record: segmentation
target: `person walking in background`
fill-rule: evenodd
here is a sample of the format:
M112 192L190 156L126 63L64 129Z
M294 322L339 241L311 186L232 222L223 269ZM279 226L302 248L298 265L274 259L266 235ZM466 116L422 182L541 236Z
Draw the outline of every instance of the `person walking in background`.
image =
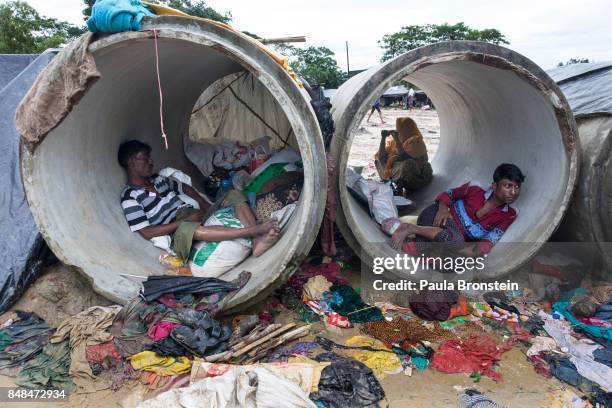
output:
M410 110L413 108L414 104L415 90L411 87L410 87L408 92L407 101L407 109Z
M369 123L371 117L375 110L376 111L378 112L382 125L383 124L387 123L384 121L381 109L380 98L377 98L371 109L371 111L368 117L366 122Z

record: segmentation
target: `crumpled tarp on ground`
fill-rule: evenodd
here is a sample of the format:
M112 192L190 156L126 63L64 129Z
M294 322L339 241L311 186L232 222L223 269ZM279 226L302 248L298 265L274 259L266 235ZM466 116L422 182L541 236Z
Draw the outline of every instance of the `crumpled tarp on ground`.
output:
M378 407L378 402L385 398L385 393L381 385L374 375L372 370L359 361L343 358L334 353L329 352L318 355L314 360L321 361L330 361L333 363L323 370L319 384L319 391L315 393L311 393L310 397L313 401L322 403L326 408L365 407L371 408Z
M71 43L57 55L41 73L21 102L16 112L15 123L19 132L31 150L44 139L49 132L58 126L89 89L101 76L97 69L93 55L88 51L88 47L95 36L91 33L85 33L77 40Z
M312 408L316 407L304 392L295 384L264 368L256 368L248 372L239 365L237 368L219 376L207 378L198 381L186 388L174 389L161 394L154 398L140 403L137 408L164 408L177 406L188 407L233 408Z
M240 286L233 282L228 282L220 279L188 276L150 276L143 283L143 288L141 293L141 297L148 302L152 301L167 293L184 294L197 294L203 296L210 295L221 292L231 292L240 288Z
M116 315L120 310L121 306L112 306L108 307L94 306L78 314L68 318L62 322L55 333L50 340L51 343L58 343L68 339L71 351L70 368L69 372L71 377L77 386L77 392L82 392L86 393L108 388L111 385L101 381L97 381L86 358L86 347L110 341L114 338L106 329L111 326Z

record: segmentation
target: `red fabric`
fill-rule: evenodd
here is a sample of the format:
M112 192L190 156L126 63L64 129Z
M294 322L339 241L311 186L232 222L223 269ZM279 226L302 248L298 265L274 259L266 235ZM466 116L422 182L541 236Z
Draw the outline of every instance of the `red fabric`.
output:
M607 328L612 328L612 322L604 320L594 317L587 317L579 316L575 315L576 319L583 323L590 325Z
M431 366L439 371L447 373L457 373L459 372L470 373L478 371L483 375L491 378L496 381L501 380L501 374L493 370L494 364L499 361L503 352L508 351L511 347L511 343L505 343L499 346L493 338L489 336L475 334L464 341L460 339L446 341L441 345L435 353L432 359Z
M179 326L179 324L170 322L161 321L151 326L148 331L148 336L152 339L156 341L163 339L169 336L173 328Z
M497 227L505 232L516 218L516 211L508 205L500 206L492 210L480 219L476 218L476 212L482 208L486 201L485 196L485 190L478 186L472 185L469 182L461 186L439 194L436 198L436 201L444 203L449 207L453 219L468 242L469 238L454 208L453 203L461 199L469 216L473 221L477 222L485 229L489 231ZM485 240L481 240L478 245L481 252L488 253L492 249L493 245L490 241Z
M320 230L320 238L321 248L325 255L330 256L336 255L337 251L334 238L334 222L336 217L337 201L337 176L336 167L334 161L331 157L327 157L327 177L328 182L326 206L325 208L324 217Z
M543 264L535 260L532 265L532 271L538 274L551 276L558 279L562 281L564 280L564 274L560 267L555 266Z
M329 281L336 284L346 284L347 280L342 275L342 268L335 262L328 263L325 263L315 266L306 263L301 266L299 272L294 274L288 281L288 285L290 286L301 296L305 283L312 277L319 275L323 276Z
M104 362L104 360L121 360L122 358L117 349L113 341L102 343L86 347L86 360L91 364L98 364Z
M174 294L170 293L169 294L165 294L158 298L157 300L158 302L163 304L168 307L172 308L176 308L177 304L174 297Z
M544 359L546 352L542 352L536 355L530 356L529 355L528 359L533 365L536 372L546 378L552 378L552 376L549 365Z

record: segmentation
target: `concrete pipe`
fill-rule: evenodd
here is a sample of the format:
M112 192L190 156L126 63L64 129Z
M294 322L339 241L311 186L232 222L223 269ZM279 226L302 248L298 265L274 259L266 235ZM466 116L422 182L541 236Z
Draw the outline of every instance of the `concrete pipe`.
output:
M396 253L379 227L348 193L345 187L345 170L356 130L376 98L392 85L403 79L418 86L431 98L438 112L440 124L440 145L432 164L435 179L414 197L419 207L415 213L431 203L438 193L471 180L485 186L490 185L493 171L498 164L508 161L517 164L527 176L520 197L515 206L521 213L489 255L486 269L474 277L489 278L505 275L527 261L550 236L557 227L569 203L576 180L579 159L576 136L576 126L567 102L553 81L534 63L507 48L479 42L454 41L435 44L413 50L355 76L341 86L332 99L336 131L330 151L338 164L340 204L336 222L347 241L361 256L364 264L371 264L374 257L394 257ZM441 276L430 271L432 278Z
M612 268L612 96L612 61L598 63L580 64L558 68L549 72L550 76L555 80L567 98L576 119L581 150L580 157L580 176L572 202L555 238L560 241L570 242L593 243L592 247L603 260L602 266L609 278Z
M322 137L307 95L275 61L259 48L235 32L201 21L177 17L159 17L143 20L143 30L157 29L159 37L159 60L164 97L164 120L170 148L165 150L160 134L159 107L154 45L151 32L126 32L103 37L92 43L89 48L102 75L59 126L53 130L32 153L22 147L22 170L26 194L38 227L52 250L65 264L74 265L90 278L96 291L114 301L124 302L137 294L142 280L121 274L141 276L164 274L164 269L158 262L160 251L137 234L129 232L118 198L127 178L117 162L117 148L122 141L138 137L152 145L156 166L169 166L183 170L193 176L198 170L185 158L182 140L188 130L191 111L200 94L220 77L247 70L266 87L281 107L292 127L304 165L304 182L301 198L288 228L279 242L261 257L248 259L221 277L234 280L243 269L252 273L250 281L226 307L247 305L287 279L285 267L295 255L308 253L315 239L323 216L326 185L326 169Z

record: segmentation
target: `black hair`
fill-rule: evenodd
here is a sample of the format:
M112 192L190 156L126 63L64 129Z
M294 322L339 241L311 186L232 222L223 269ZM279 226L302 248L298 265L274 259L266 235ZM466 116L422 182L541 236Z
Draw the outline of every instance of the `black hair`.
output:
M140 152L151 153L151 148L149 144L144 143L137 140L131 140L121 144L118 151L118 162L123 168L127 169L129 159L131 158Z
M496 183L503 179L506 179L522 185L525 179L524 175L521 171L516 165L508 163L503 163L495 169L493 176L493 181Z

